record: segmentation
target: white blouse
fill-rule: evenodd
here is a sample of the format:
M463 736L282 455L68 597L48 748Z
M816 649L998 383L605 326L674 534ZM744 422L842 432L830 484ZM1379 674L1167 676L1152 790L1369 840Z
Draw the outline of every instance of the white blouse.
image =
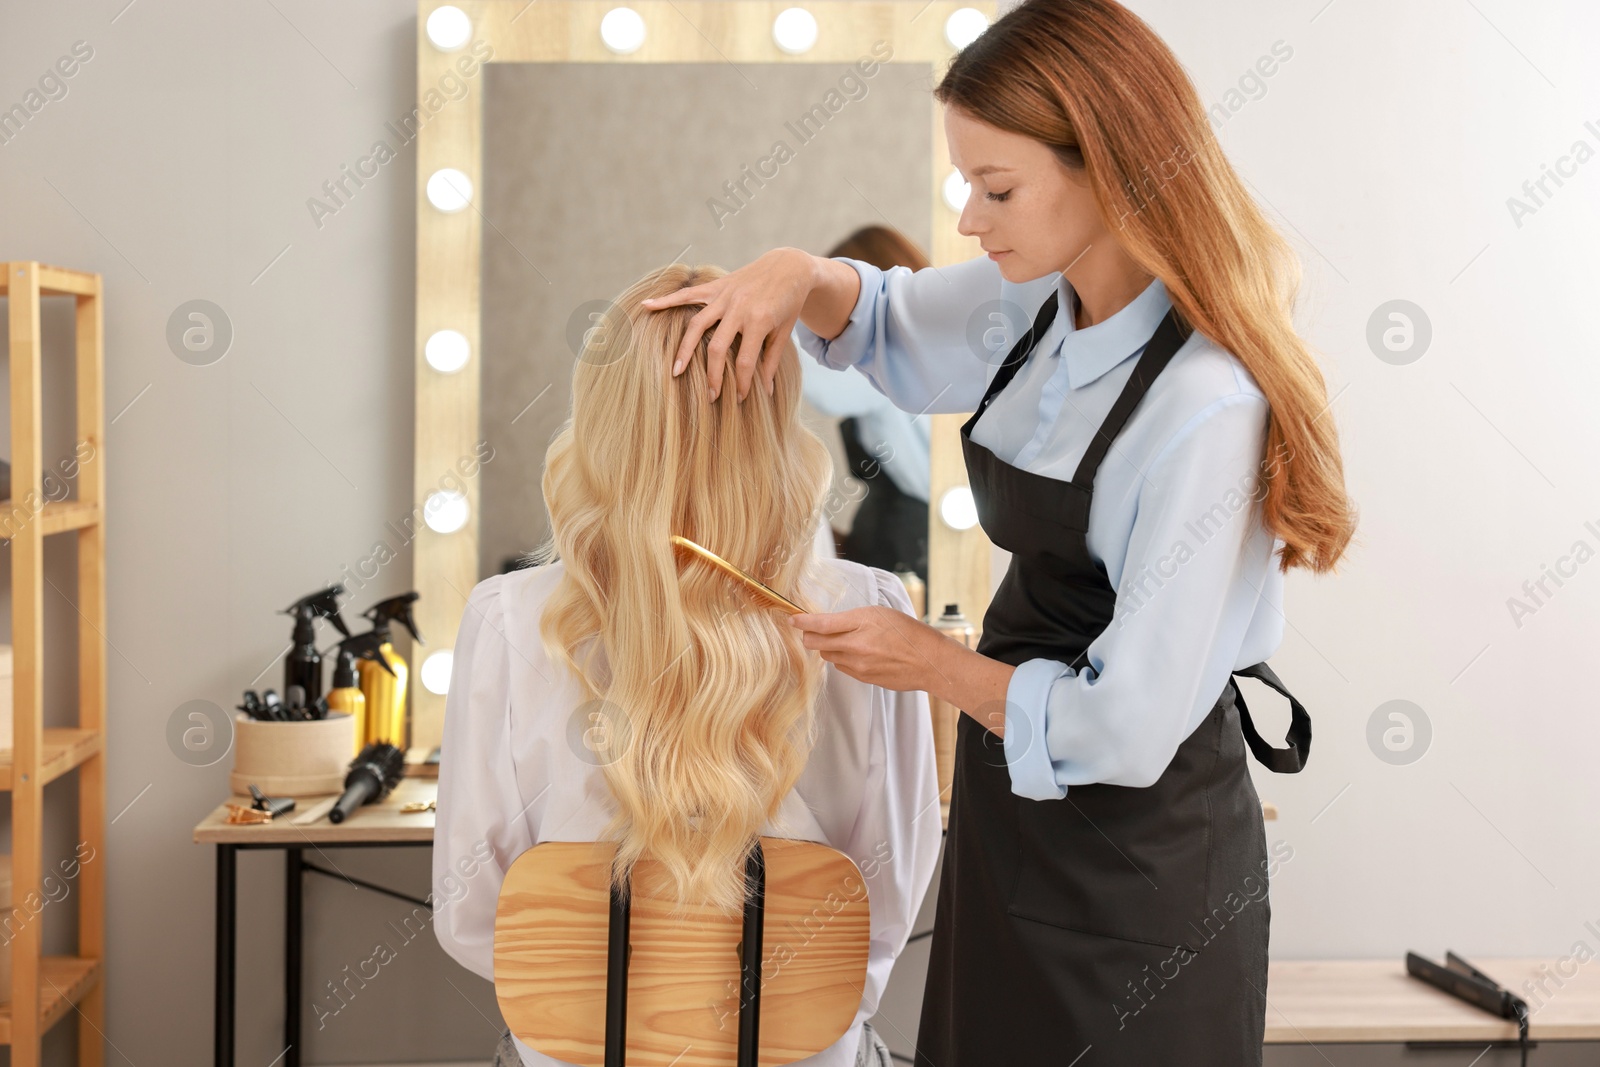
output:
M497 899L506 869L521 853L541 841L597 841L610 816L612 801L602 771L574 738L574 712L581 702L578 683L565 666L546 658L538 630L541 610L563 568L558 562L486 578L471 592L456 642L443 731L433 862L433 928L442 947L464 967L493 982L493 931ZM766 830L767 835L824 842L849 856L868 875L870 949L862 1001L851 1026L833 1046L798 1063L811 1067L854 1067L863 1021L874 1015L895 959L903 949L930 882L941 843L939 800L928 698L922 691L896 692L859 682L826 663L817 704L817 741L801 777ZM849 561L828 558L818 563L843 578L843 594L824 611L879 604L914 612L902 582L890 573ZM564 1064L517 1041L527 1067Z

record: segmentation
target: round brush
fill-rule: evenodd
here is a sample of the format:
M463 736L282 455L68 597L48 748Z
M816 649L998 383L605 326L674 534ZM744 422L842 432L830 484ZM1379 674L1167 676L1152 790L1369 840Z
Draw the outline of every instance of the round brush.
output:
M378 741L366 745L350 764L343 793L327 816L331 823L340 823L360 806L381 800L397 785L404 773L404 755L401 749L387 742Z

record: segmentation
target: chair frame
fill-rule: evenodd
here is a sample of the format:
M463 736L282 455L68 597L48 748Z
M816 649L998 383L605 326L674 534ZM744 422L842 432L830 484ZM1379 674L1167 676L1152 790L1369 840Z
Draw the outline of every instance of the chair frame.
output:
M764 923L765 879L764 851L758 839L747 860L746 871L749 886L744 907L739 1012L738 1067L759 1067L759 1024ZM610 896L605 1036L605 1067L625 1067L627 994L631 910L630 895L614 884Z

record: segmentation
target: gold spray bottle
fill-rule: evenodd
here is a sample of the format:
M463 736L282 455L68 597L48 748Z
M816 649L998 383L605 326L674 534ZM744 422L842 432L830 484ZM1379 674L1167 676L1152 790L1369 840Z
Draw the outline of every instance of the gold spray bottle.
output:
M382 635L372 631L344 639L338 644L333 686L327 694L329 711L352 715L353 721L353 755L359 754L366 743L368 717L366 696L360 687L358 661L371 661L388 669L387 664L380 651L387 639Z
M394 620L402 623L418 643L422 643L412 613L412 606L420 595L413 591L380 601L362 614L372 623L369 640L376 642L379 659L363 659L358 664L361 691L365 699L366 720L363 743L388 742L402 749L406 747L406 690L409 671L405 660L395 650L390 640L390 625Z

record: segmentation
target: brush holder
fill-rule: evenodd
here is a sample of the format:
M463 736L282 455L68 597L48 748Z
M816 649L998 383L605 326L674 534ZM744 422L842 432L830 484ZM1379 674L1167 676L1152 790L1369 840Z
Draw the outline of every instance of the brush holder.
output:
M354 717L348 714L331 714L327 719L289 722L261 721L241 713L235 717L234 762L229 784L235 795L246 796L252 783L269 796L309 796L341 793L356 743Z

